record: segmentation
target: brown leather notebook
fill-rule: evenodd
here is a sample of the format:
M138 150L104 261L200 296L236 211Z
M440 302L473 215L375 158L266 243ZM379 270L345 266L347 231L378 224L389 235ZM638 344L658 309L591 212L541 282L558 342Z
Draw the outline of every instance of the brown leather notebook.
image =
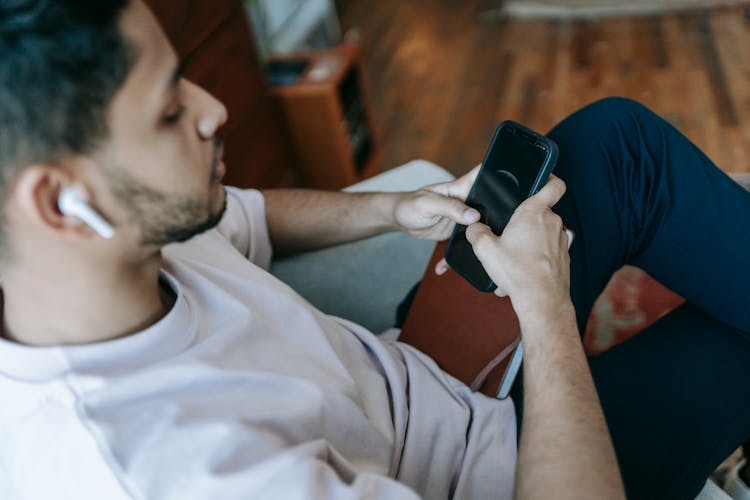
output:
M496 396L505 370L520 337L520 328L517 317L508 298L501 298L492 293L481 293L451 269L442 276L437 276L434 271L435 266L444 255L447 242L440 242L436 247L426 269L420 286L405 320L399 340L415 347L432 357L441 368L474 389L492 397Z

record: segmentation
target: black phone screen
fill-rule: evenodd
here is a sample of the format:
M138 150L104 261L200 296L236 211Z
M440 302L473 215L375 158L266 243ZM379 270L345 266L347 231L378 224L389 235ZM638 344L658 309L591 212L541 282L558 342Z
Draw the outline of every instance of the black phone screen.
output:
M529 139L527 135L515 132L511 126L500 127L471 192L466 201L467 205L478 210L481 215L481 222L489 226L495 234L500 235L509 221L515 209L532 194L532 189L549 155L549 151L544 145ZM465 237L466 225L457 225L446 255L447 262L468 279L476 287L483 290L494 289L493 283L474 254L471 246Z

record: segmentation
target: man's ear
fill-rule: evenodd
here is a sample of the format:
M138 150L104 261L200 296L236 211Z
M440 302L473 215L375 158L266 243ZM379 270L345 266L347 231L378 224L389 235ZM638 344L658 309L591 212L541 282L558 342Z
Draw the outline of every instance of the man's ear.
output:
M72 184L72 177L64 168L56 165L39 164L25 167L20 171L11 187L9 194L9 201L14 205L13 209L20 223L36 227L40 231L66 232L80 236L91 234L86 225L77 218L64 215L58 207L58 201L61 191Z

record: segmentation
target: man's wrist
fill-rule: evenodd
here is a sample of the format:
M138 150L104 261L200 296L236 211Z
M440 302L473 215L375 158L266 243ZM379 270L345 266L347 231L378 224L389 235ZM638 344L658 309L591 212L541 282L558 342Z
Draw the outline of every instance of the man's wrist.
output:
M379 193L374 193L374 203L376 207L376 212L382 225L389 231L405 231L406 229L399 221L397 214L399 207L410 193L398 192L383 192Z
M569 321L575 321L575 309L569 296L565 297L551 298L548 297L533 299L534 298L518 301L513 301L514 309L518 317L522 331L535 332L558 326Z
M399 231L403 229L399 225L395 216L397 206L400 200L400 193L382 192L377 192L373 193L368 193L369 203L372 208L371 213L373 216L373 224L383 232L395 231Z

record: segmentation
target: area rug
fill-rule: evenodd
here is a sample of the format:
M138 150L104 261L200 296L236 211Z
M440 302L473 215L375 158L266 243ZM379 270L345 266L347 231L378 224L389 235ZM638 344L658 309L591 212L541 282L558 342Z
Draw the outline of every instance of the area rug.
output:
M743 5L750 5L750 1L746 0L660 0L656 2L652 0L511 0L503 2L501 7L484 12L481 17L488 19L504 17L531 18L553 18L557 19L576 18L593 19L624 16L641 16L654 15L672 11L702 9Z

